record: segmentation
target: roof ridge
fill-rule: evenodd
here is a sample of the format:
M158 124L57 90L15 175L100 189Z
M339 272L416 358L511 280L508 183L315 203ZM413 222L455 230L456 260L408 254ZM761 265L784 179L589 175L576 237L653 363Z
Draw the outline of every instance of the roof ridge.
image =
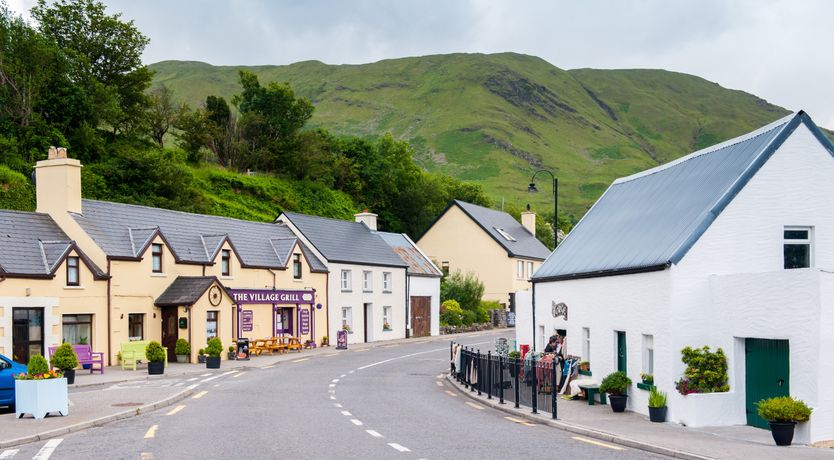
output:
M309 217L314 218L327 220L351 224L363 224L360 222L352 221L338 218L322 216L315 215L302 213L289 211L284 211L283 213L284 215L293 214L299 216Z
M142 208L155 211L167 212L179 214L184 214L192 216L198 216L215 219L222 220L243 222L251 224L268 225L275 225L282 226L281 222L265 222L242 219L231 217L183 211L165 208L134 204L90 199L82 199L82 212L83 210L83 202L87 202L100 203L108 205L114 205L118 206ZM83 212L81 213L73 213L83 217Z

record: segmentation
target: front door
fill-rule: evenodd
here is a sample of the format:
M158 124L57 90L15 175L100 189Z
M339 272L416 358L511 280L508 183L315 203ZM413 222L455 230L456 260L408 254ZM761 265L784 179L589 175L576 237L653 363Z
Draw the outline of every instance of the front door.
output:
M161 316L162 320L162 346L167 348L168 362L175 362L176 360L175 348L178 337L178 308L174 307L172 308L163 308Z
M412 337L422 337L430 335L431 315L431 311L430 307L431 301L431 297L418 296L410 297L411 310Z
M276 336L289 335L293 334L293 308L282 308L284 307L275 309L275 332Z
M789 341L747 338L745 344L746 360L745 364L746 412L748 425L768 429L769 425L767 421L758 416L756 404L760 400L773 397L789 395L789 378L790 374L789 353Z
M622 331L617 331L617 368L619 372L627 373L627 356L626 337L626 333Z
M369 329L372 324L372 304L366 302L363 306L364 312L363 311L364 323L364 342L369 342L369 338L371 337Z
M37 307L35 308L13 308L13 360L23 364L27 364L30 358L37 354L44 355L44 309Z

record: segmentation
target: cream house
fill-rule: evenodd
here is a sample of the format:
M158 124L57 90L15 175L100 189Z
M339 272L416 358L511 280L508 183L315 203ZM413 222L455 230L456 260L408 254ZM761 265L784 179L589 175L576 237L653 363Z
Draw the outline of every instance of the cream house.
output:
M514 292L530 288L530 277L549 254L549 250L535 238L535 214L528 211L522 215L523 225L506 213L454 199L417 241L418 246L447 273L458 270L475 273L485 286L484 299L497 301L505 306L510 305Z

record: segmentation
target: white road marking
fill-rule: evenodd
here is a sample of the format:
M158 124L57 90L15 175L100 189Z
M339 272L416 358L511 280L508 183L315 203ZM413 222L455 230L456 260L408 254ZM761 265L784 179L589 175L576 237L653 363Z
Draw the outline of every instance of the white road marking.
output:
M367 433L374 437L380 438L384 436L374 430L366 430Z
M294 360L291 362L296 363L303 362L308 360L310 358L302 358L300 359Z
M218 383L216 384L215 384L212 386L216 388L220 386L220 384Z
M154 438L156 433L157 428L158 430L158 425L152 425L147 431L143 438L147 439Z
M348 372L348 374L352 374L356 371L354 370L352 370Z
M457 397L457 393L456 395L454 392L447 390L444 392L450 396L455 397Z
M187 387L188 389L192 390L196 388L199 384L200 383L197 383L193 384Z
M334 403L334 407L338 408L342 408L343 407L342 405L338 403Z
M363 424L360 420L356 419L352 419L350 420L354 425L358 426L362 426Z
M527 421L512 417L506 416L505 419L510 421L516 423L526 426L536 426L536 424Z
M181 386L185 383L183 382L179 382L175 384L173 385L175 386Z
M395 443L388 443L388 445L397 450L401 452L410 452L410 449L407 448L399 444Z
M335 396L331 395L330 398L332 400L336 400L337 398Z
M346 376L346 374L342 374L341 376L340 374L340 378L345 378Z
M194 378L190 378L186 381L191 382L197 380L198 380L199 377L192 377Z
M39 450L33 458L33 460L45 460L49 459L55 450L60 444L64 439L52 439L47 441L45 445Z
M341 411L341 414L345 416L352 416L352 414L348 411Z
M263 369L270 369L274 367L275 367L274 363L273 365L264 366Z
M183 405L178 405L166 414L166 415L170 416L174 415L182 410L187 406Z
M469 406L479 410L483 410L486 408L478 404L471 402L466 402L467 406L468 404Z
M200 392L191 397L193 398L191 399L199 399L206 395L208 391L204 390Z
M625 450L625 448L601 442L586 438L578 436L574 436L572 439L597 446L620 451Z
M431 353L435 353L443 351L448 351L448 347L444 347L439 349L431 350L404 355L388 359L374 363L363 366L358 368L358 370L362 370L382 364L397 360L403 359L415 356ZM492 343L490 342L483 342L486 343Z
M230 374L236 373L239 371L235 370L231 370L233 371L224 372L226 373L216 375L212 377L206 378L202 380L201 379L201 383L205 383Z
M242 372L240 372L233 376L233 378L237 378L245 374L246 372L244 371Z
M0 454L0 459L8 459L14 457L19 451L19 449L9 449L11 450L6 450L1 453Z
M331 388L335 388L336 385L334 384L329 384L330 389Z
M201 377L207 377L213 375L210 373L204 373L206 374L202 374Z
M152 460L155 458L154 457L153 453L147 452L144 452L140 453L140 460Z
M330 382L334 383L334 384L339 382L339 379L334 379Z
M444 376L444 374L440 374L435 377L438 379L442 379Z
M438 381L435 382L437 386L442 387L445 385L442 382Z

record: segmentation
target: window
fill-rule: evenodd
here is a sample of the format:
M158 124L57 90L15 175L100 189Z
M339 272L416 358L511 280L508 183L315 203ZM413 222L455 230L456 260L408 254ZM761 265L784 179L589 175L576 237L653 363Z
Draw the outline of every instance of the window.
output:
M642 336L643 340L643 373L650 374L654 374L653 366L654 362L653 335L647 335L645 334Z
M349 270L341 270L341 290L348 292L352 290L351 271Z
M207 336L206 334L207 340L218 336L218 329L219 311L207 311L206 330Z
M813 265L812 255L812 227L785 227L784 232L784 269L809 268Z
M87 314L62 315L62 337L63 341L72 344L91 344L92 318L93 315Z
M393 309L392 306L383 306L383 331L392 331L392 313Z
M351 333L352 329L352 307L342 307L342 330L345 330Z
M158 244L154 243L156 244L152 244L152 269L153 273L162 273L163 269L162 264L162 244Z
M301 254L293 254L293 279L302 279L302 275Z
M372 272L370 271L363 271L363 291L368 292L372 292L373 288L372 277Z
M392 280L391 273L389 272L384 272L383 275L383 291L386 292L391 292L392 290Z
M524 262L522 261L517 261L517 279L524 279Z
M67 257L66 262L66 286L80 286L79 271L79 257Z
M231 261L231 251L225 249L221 251L221 276L231 276L231 269L230 265Z
M441 264L441 269L443 273L443 276L448 276L450 272L450 265L449 261L442 261Z
M590 329L587 327L582 327L582 360L590 362Z
M130 341L140 341L144 339L144 314L129 314L128 319L128 333Z
M502 237L508 241L512 241L513 242L517 240L504 230L504 229L496 227L493 227Z
M527 262L527 279L529 279L532 277L534 269L534 265L533 262Z

